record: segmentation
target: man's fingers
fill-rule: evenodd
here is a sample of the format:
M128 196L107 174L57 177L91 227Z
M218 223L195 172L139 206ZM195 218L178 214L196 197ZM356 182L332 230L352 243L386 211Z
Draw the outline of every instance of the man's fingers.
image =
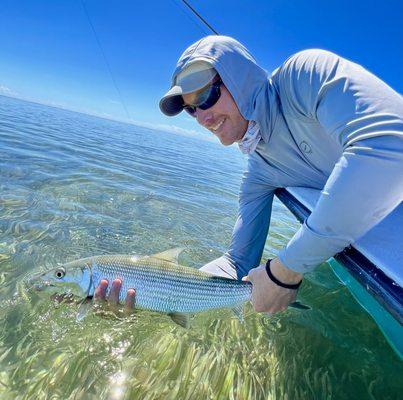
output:
M116 306L119 302L119 295L121 288L122 284L122 280L120 279L115 279L114 281L113 279L112 285L108 298L108 303L113 306Z
M250 280L249 281L249 276L244 276L242 279L242 281L249 282Z
M108 282L106 279L102 279L99 284L94 293L94 301L101 301L106 299L106 291L108 287Z
M132 288L127 291L127 294L125 302L125 310L130 312L131 311L134 309L135 305L135 299L136 293L135 289L132 289Z
M101 303L107 301L108 305L112 306L114 309L119 303L119 297L122 286L122 280L119 278L113 280L108 296L106 295L109 283L107 279L102 279L99 284L94 293L94 303ZM130 288L127 292L126 298L125 300L124 311L131 313L135 306L136 289Z

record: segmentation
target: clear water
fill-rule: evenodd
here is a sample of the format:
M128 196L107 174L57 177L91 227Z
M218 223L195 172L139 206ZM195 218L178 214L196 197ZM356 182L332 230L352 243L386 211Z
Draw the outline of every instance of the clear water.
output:
M36 269L86 256L117 253L150 254L178 246L188 247L180 262L196 268L222 254L229 242L237 208L237 197L244 161L236 148L224 148L208 139L180 136L11 99L0 96L0 399L396 399L401 398L403 368L377 327L325 264L306 278L298 299L312 307L310 311L290 310L270 318L255 313L247 305L245 323L241 324L228 309L196 315L189 331L177 326L167 316L141 310L130 316L100 316L92 313L80 324L75 318L78 307L74 304L55 304L46 296L26 293L21 283L24 275ZM286 243L299 226L280 202L275 202L272 226L264 257L272 256Z

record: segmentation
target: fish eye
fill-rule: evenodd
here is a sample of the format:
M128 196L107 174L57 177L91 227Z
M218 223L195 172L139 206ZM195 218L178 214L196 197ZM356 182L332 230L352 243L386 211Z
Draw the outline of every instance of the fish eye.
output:
M58 268L55 272L55 274L56 278L61 279L65 276L65 269L63 268Z

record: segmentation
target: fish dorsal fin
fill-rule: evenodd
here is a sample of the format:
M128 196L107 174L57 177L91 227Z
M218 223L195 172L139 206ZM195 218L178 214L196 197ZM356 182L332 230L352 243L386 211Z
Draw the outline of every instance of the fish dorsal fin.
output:
M161 260L179 264L178 261L179 256L182 252L185 249L182 247L178 247L171 249L158 253L154 255L150 256L150 258L156 258Z

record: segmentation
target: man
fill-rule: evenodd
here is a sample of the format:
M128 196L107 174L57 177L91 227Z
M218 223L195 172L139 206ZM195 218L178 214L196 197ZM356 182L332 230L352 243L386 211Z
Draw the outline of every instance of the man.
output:
M253 283L252 301L256 311L274 313L284 310L294 300L303 276L363 235L394 209L403 200L403 101L400 95L362 67L327 51L317 50L303 51L292 56L269 76L256 62L247 49L234 39L223 36L208 36L191 45L181 56L173 75L171 88L160 101L160 109L165 115L174 116L184 110L195 118L197 122L217 136L223 145L238 144L242 152L248 154L248 164L241 186L238 217L227 254L201 268L213 273L248 279ZM322 190L320 198L313 212L290 241L274 260L259 266L269 227L272 203L275 188L297 186L314 188Z

